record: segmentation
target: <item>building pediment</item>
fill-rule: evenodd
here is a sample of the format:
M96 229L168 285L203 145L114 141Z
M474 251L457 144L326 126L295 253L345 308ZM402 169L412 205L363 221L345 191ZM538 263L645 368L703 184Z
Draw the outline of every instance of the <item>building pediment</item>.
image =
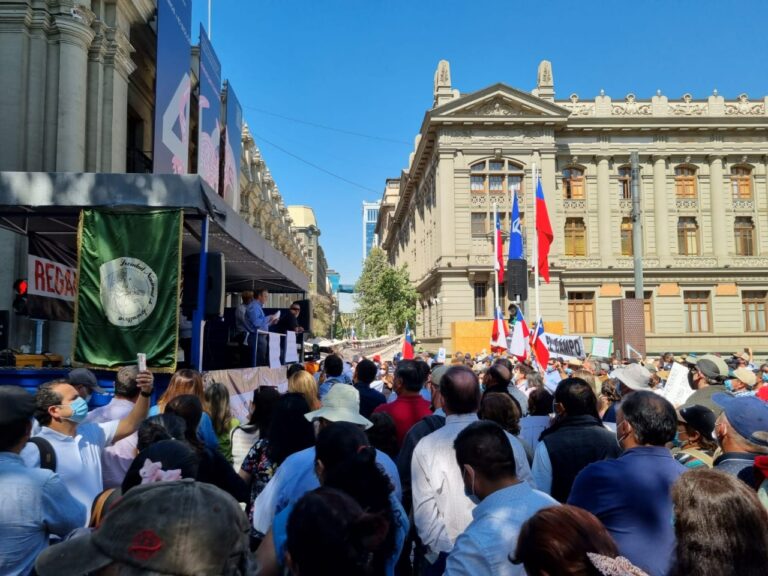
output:
M440 118L463 118L508 119L513 118L566 119L571 112L565 108L537 97L532 94L516 89L500 83L479 91L462 96L434 109L430 113L433 119Z

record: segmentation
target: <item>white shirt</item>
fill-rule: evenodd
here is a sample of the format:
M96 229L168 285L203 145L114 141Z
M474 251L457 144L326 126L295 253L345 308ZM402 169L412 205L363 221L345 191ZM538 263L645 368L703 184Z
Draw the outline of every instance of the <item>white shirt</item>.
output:
M73 497L86 507L86 520L90 517L91 506L95 497L103 491L102 474L102 452L105 446L111 444L119 424L119 420L96 424L82 424L78 426L75 437L67 436L44 425L38 436L50 442L56 454L56 471ZM40 454L38 448L29 442L20 454L28 467L40 467Z
M472 520L472 511L475 506L465 494L461 471L456 461L454 442L459 433L470 424L479 419L475 413L460 415L448 415L444 426L421 439L415 447L411 464L413 515L414 523L420 537L432 556L442 552L450 552L458 536L465 530ZM513 450L518 478L535 487L524 448L517 438L507 434Z
M102 470L103 488L116 488L121 486L127 472L137 453L137 447L138 437L136 431L134 433L105 448L103 455ZM108 404L90 412L83 423L102 423L125 418L135 406L134 402L124 398L113 398Z

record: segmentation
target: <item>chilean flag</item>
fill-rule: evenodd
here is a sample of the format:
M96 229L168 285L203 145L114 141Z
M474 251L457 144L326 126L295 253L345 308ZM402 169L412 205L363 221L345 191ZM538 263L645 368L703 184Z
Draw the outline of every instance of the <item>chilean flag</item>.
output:
M494 267L497 272L499 283L503 283L505 274L503 250L503 243L500 217L498 213L496 214L495 235L495 253L496 258Z
M414 358L413 337L408 322L406 322L405 335L403 343L402 354L402 359L409 360Z
M540 317L531 335L531 347L536 360L541 370L545 370L548 363L550 354L543 337L544 335L543 319Z
M507 338L509 334L507 325L503 317L502 312L500 307L497 307L495 311L492 335L491 340L491 351L497 353L507 350Z
M521 361L527 358L529 349L528 344L530 333L520 309L518 307L513 329L510 348L509 351Z
M537 183L536 196L536 226L538 246L538 264L539 274L548 284L550 281L548 259L550 248L553 241L553 234L549 218L540 178Z

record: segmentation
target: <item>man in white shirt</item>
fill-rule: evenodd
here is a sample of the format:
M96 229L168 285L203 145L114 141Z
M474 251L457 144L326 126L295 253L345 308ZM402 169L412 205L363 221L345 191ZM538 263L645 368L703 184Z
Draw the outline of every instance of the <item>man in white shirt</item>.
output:
M140 393L136 378L138 374L137 366L124 366L118 371L115 380L115 397L106 405L91 411L83 423L104 423L122 419L129 415L133 409ZM102 476L104 489L120 487L127 472L137 453L137 434L133 433L105 448L102 457Z
M39 387L35 396L36 404L35 417L43 428L37 435L50 443L56 456L56 471L71 494L86 507L89 516L94 498L103 490L102 473L102 451L107 446L126 437L136 431L139 425L147 416L153 384L153 375L146 371L137 374L137 384L140 390L139 397L130 413L124 419L98 424L82 424L88 413L86 401L80 397L76 389L65 381L51 381ZM30 442L20 454L28 467L40 466L40 450Z
M460 432L478 419L477 414L480 401L480 388L477 376L467 366L454 366L447 370L440 380L440 390L447 421L444 426L421 439L415 448L411 465L411 473L414 522L418 533L427 550L426 557L438 574L446 556L450 553L457 538L471 522L474 503L465 493L461 471L456 464L454 441ZM506 434L513 450L518 479L533 485L533 480L524 447L515 437Z
M464 480L465 493L479 504L472 511L473 521L457 539L454 547L447 559L445 576L477 576L483 574L498 576L524 576L523 565L513 565L508 558L510 552L515 550L520 530L523 524L540 509L557 504L556 500L517 479L514 455L503 428L491 421L477 421L460 432L455 441L456 459Z

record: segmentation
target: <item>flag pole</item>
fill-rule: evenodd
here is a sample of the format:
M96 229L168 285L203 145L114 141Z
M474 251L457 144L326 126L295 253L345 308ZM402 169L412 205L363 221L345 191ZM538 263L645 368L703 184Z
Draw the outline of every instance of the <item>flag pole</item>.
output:
M534 263L534 276L535 288L534 292L535 304L535 322L538 322L540 315L539 292L539 262L538 253L539 249L538 234L538 230L535 235L533 255ZM536 222L537 202L536 197L538 186L538 182L539 176L535 162L533 165L533 178L534 200L534 227Z
M496 228L496 224L498 220L498 209L497 202L493 204L494 215L493 226L494 248L494 259L495 263L494 268L494 280L495 278L494 287L494 321L499 308L499 282L498 278L499 274L498 252L499 248L498 243L498 235Z

